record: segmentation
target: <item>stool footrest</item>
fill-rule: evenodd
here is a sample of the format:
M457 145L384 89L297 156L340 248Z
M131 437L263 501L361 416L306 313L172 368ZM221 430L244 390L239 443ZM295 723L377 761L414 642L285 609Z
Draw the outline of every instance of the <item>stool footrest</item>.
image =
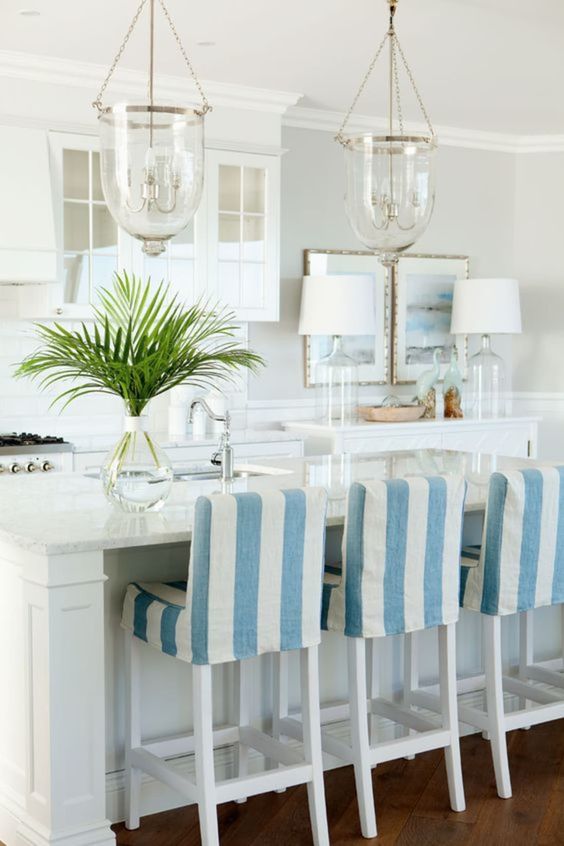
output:
M216 783L216 803L221 803L294 786L312 781L313 775L313 768L311 764L303 764L259 773L255 776L248 776L241 778L235 778Z
M179 773L178 770L169 763L141 747L132 749L129 753L129 759L131 766L135 767L152 776L195 803L198 798L197 789L195 783Z
M385 741L370 747L370 762L374 765L439 748L449 746L453 740L449 729L434 729L421 734Z
M409 709L383 699L377 698L370 701L370 710L372 714L388 719L403 726L419 732L433 731L437 728L437 724Z
M239 742L254 749L267 758L275 761L280 764L287 766L299 765L304 763L304 759L300 752L293 748L249 726L250 727L241 727L239 731Z

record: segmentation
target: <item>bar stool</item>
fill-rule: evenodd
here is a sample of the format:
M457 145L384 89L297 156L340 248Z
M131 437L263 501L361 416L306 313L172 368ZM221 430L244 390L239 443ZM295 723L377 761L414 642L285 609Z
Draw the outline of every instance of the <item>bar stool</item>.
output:
M493 473L490 482L482 546L476 567L462 567L461 605L482 615L485 667L486 711L461 704L459 708L460 719L488 734L490 740L498 794L502 798L509 798L512 794L507 748L506 731L523 728L564 717L564 675L553 668L554 662L535 663L532 636L532 613L534 608L564 604L564 466ZM501 618L516 614L520 615L520 633L518 678L503 673L501 643ZM519 710L505 713L504 692L519 697ZM560 690L537 687L539 682ZM557 660L558 669L562 669L562 659Z
M381 762L414 755L431 749L444 748L451 806L456 811L464 811L465 803L460 758L456 701L455 626L459 613L459 561L463 510L466 486L463 478L456 475L355 483L349 491L343 549L343 577L336 573L326 574L323 595L322 628L343 633L347 639L351 737L350 745L322 731L322 744L325 751L354 766L362 835L368 839L377 835L371 768ZM382 699L378 693L378 668L373 665L370 695L367 689L365 643L373 648L377 639L428 628L438 628L442 725L438 726L413 709ZM409 734L401 738L378 742L369 736L368 711L402 725ZM295 715L287 716L287 704L280 692L285 690L284 681L277 683L275 728L282 734L300 738L302 727ZM321 711L322 722L336 719L338 705Z
M126 750L126 827L139 828L141 772L146 772L198 804L202 844L218 846L217 804L306 782L315 846L329 846L324 791L319 706L318 655L327 497L321 488L309 488L258 493L220 494L197 499L187 582L129 584L124 602L122 624L125 630L127 703ZM304 733L303 754L252 727L244 689L239 700L238 724L214 731L212 712L212 665L243 661L261 654L295 650L300 650L301 686ZM139 664L144 642L162 652L192 665L194 735L142 744L140 724ZM238 777L216 782L214 771L214 745L239 744ZM278 765L275 769L253 775L247 773L246 751L250 746ZM165 759L195 751L195 782L181 774Z

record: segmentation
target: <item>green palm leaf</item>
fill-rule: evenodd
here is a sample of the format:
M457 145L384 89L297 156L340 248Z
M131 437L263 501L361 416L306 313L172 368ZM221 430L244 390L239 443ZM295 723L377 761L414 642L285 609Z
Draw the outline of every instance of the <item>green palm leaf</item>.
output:
M94 310L94 326L90 329L83 323L80 329L72 332L57 322L53 325L35 324L35 333L40 343L39 348L18 365L15 376L35 379L43 390L61 383L62 390L52 403L60 402L64 408L75 399L90 393L112 394L123 398L129 415L139 416L149 401L179 385L190 384L203 388L231 383L240 367L256 371L264 362L257 354L241 346L236 339L237 319L232 311L204 300L185 308L164 282L154 287L150 279L145 282L124 272L121 276L116 274L112 288L101 289L98 306Z

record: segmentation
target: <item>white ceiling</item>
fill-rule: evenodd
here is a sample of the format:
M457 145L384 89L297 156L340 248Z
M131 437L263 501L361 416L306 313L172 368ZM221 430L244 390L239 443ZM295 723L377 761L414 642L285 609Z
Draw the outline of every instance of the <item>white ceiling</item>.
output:
M564 133L564 0L461 0L400 0L396 28L434 123L456 127L522 134ZM302 106L342 111L347 108L387 24L387 5L381 0L168 0L169 8L202 79L303 93ZM135 0L2 0L0 48L109 66L137 5ZM182 76L184 66L162 16L158 11L157 68L167 74ZM145 12L120 64L123 68L143 69L147 58L147 19ZM373 85L358 106L358 113L383 115L385 106L383 72L375 72ZM407 119L420 120L415 104L406 99ZM18 13L21 8L40 10L40 16L23 16ZM197 46L197 41L214 41L216 46Z

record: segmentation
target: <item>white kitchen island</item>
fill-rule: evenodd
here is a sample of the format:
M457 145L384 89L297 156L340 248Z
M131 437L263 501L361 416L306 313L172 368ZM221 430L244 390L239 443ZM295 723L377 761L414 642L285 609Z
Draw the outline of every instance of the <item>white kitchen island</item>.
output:
M218 481L176 483L166 507L159 513L127 516L106 503L98 480L75 474L0 478L0 818L0 841L10 846L109 846L116 842L109 823L122 817L122 736L123 713L122 642L119 625L122 597L128 581L186 578L194 501L198 494L220 490ZM343 522L346 491L354 479L399 478L412 474L463 473L469 482L468 513L482 510L491 471L536 464L531 460L433 450L372 455L341 455L261 461L269 474L234 481L233 491L320 485L329 490L329 548ZM191 727L190 668L147 648L145 659L150 668L142 694L145 714L144 737L171 737ZM322 697L327 701L341 698L346 691L343 642L339 635L324 635L320 658ZM477 616L467 615L461 622L459 661L463 671L475 670L480 658ZM253 701L257 722L268 714L270 699L270 663L267 657L254 661ZM382 691L397 689L402 662L399 639L389 638L381 657ZM143 814L182 803L179 798L150 779L143 783ZM229 667L215 669L214 715L220 723L229 715ZM557 654L559 628L554 618L544 617L542 651ZM434 641L422 637L422 676L433 674ZM217 767L228 773L231 761L229 748L218 751ZM187 772L193 764L189 758L175 762ZM328 553L330 559L338 556L334 542Z

